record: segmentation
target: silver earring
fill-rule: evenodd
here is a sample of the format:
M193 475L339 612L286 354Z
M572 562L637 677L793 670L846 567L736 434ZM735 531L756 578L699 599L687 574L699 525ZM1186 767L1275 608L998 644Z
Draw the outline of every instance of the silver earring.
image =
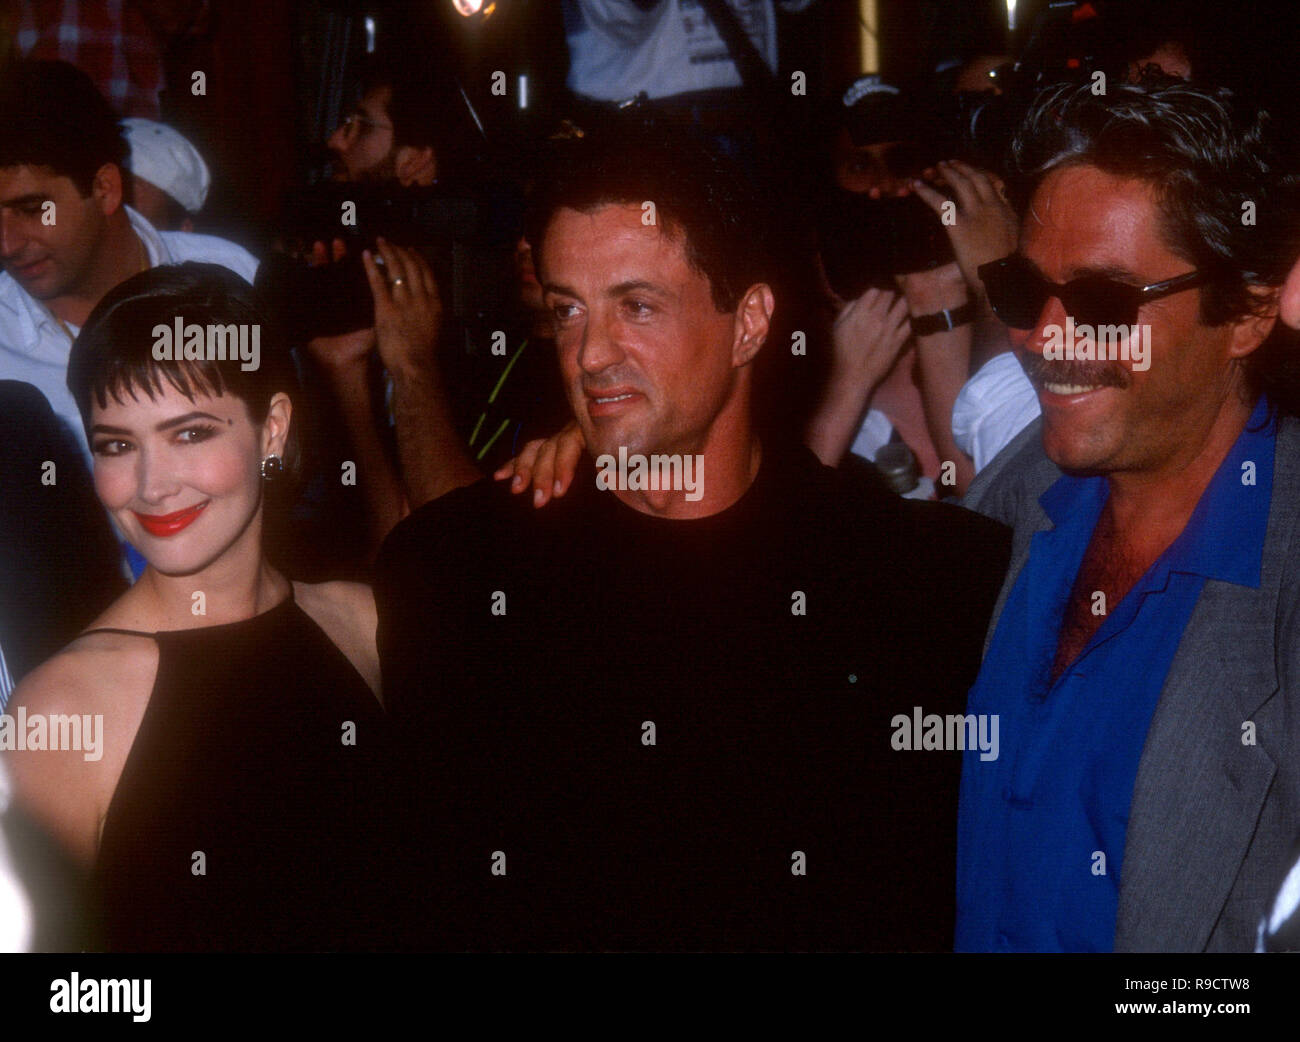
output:
M283 476L284 470L281 457L275 454L270 454L262 460L260 468L262 479L267 482L274 482Z

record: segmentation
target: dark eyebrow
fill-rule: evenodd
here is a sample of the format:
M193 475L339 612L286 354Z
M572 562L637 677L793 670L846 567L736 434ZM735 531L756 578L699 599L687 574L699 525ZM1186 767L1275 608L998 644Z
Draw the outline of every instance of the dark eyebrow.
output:
M162 422L156 425L155 431L161 433L173 428L185 425L197 419L209 419L219 424L225 422L208 412L194 411ZM101 424L95 424L91 430L92 434L130 435L134 433L128 429Z
M610 287L606 292L606 296L617 297L633 292L650 292L665 298L675 299L675 295L665 288L659 285L646 280L629 280Z
M565 286L558 284L547 282L542 285L545 293L553 293L573 297L576 299L581 299L580 295L575 291Z
M15 207L37 205L42 203L48 200L48 195L40 193L29 193L24 195L5 200L0 200L0 207L10 208Z
M1114 265L1089 265L1072 269L1072 278L1087 277L1102 277L1126 283L1132 283L1139 286L1146 283L1130 270Z
M633 292L650 292L667 299L676 299L676 294L662 286L646 280L629 280L613 285L604 291L604 295L610 297L618 297ZM553 293L572 297L581 301L581 295L574 290L564 286L547 282L543 286L545 293Z
M1102 264L1100 265L1084 265L1071 269L1067 282L1081 277L1102 277L1138 286L1145 285L1138 276L1129 270L1119 266ZM1032 269L1038 276L1046 281L1051 282L1035 262L1020 252L1019 258Z

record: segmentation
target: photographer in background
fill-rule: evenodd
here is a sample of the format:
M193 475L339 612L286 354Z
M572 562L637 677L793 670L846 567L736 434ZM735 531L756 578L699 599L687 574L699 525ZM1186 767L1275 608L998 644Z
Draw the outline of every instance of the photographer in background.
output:
M976 474L1039 413L1036 396L1012 351L1007 328L993 314L977 269L1014 249L1020 223L1009 202L1000 172L983 166L1005 151L1010 141L1003 138L1020 119L1020 102L1003 92L1017 85L1011 61L1000 61L1001 56L977 55L965 63L956 76L952 96L940 104L954 121L951 151L961 157L938 163L937 172L948 194L919 179L912 189L942 220L945 206L952 204L944 226L974 305L971 375L961 388L952 409L951 426L956 444L971 461Z
M941 492L960 493L972 475L970 462L954 443L950 424L953 400L968 374L974 308L942 223L913 192L917 177L934 174L935 140L918 105L895 88L870 75L855 82L844 95L829 127L834 179L821 219L820 254L830 300L839 309L832 330L834 346L831 374L818 409L807 429L806 442L826 465L838 465L848 449L872 461L890 441L903 440L916 458L920 473L931 479L948 478Z
M431 67L427 53L370 55L359 77L356 102L329 139L333 184L295 198L286 219L286 247L316 269L310 287L300 282L301 272L279 262L269 281L268 294L286 303L312 362L308 382L338 415L339 423L322 422L314 433L321 471L314 497L322 515L340 515L343 525L328 525L336 534L349 533L348 514L363 513L360 555L354 539L341 536L339 553L359 558L352 565L367 566L387 532L410 510L403 476L417 488L446 481L448 489L479 477L458 439L435 353L444 330L444 308L433 266L423 255L439 235L411 215L437 211L443 188L458 164L455 85ZM336 501L340 467L353 462L360 504ZM377 338L377 326L400 310L401 332ZM328 242L313 237L332 225L341 235ZM374 260L363 271L363 247Z
M398 184L403 187L429 187L438 180L440 158L446 165L450 160L450 141L442 140L438 130L451 99L438 89L426 62L418 65L414 59L386 55L371 56L358 79L359 98L325 143L332 154L332 176L336 182Z

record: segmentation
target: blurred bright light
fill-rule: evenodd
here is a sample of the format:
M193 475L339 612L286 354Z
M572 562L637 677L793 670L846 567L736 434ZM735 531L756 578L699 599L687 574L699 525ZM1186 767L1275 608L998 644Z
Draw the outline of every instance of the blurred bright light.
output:
M461 16L469 17L479 13L483 6L483 0L452 0L456 9Z

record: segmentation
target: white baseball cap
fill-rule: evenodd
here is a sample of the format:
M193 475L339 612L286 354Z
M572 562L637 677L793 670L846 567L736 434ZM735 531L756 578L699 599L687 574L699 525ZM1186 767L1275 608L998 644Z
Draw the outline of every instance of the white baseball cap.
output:
M190 214L198 213L205 201L210 187L209 170L201 155L188 140L170 126L146 119L132 117L121 120L130 148L128 166L132 174L154 185L172 197Z

